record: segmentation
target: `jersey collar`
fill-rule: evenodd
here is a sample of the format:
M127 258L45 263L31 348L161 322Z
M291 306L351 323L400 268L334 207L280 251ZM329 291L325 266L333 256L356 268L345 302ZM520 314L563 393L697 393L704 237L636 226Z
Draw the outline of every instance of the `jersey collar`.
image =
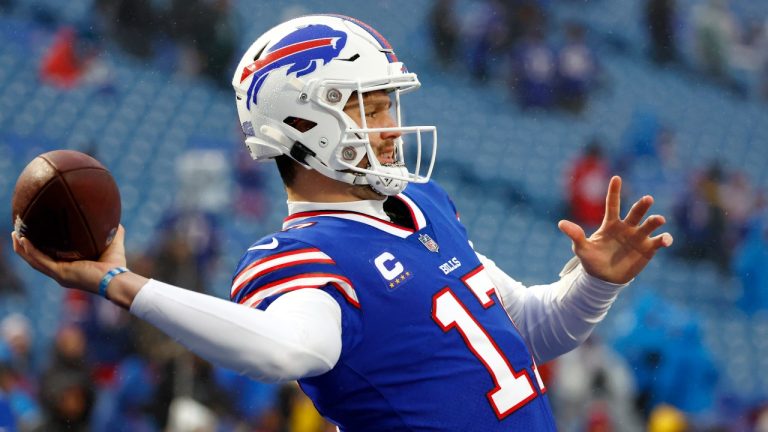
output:
M308 218L317 216L332 217L357 221L397 236L405 238L426 226L426 220L423 213L413 201L401 192L393 198L402 200L410 211L416 230L407 228L394 224L386 214L383 207L384 200L365 200L337 203L300 202L292 201L287 201L289 216L284 220L283 229L289 228Z
M320 212L324 211L333 212L335 211L360 213L366 215L386 221L390 221L383 208L384 200L361 200L357 201L334 203L307 202L291 201L287 201L289 217L298 213L315 212Z

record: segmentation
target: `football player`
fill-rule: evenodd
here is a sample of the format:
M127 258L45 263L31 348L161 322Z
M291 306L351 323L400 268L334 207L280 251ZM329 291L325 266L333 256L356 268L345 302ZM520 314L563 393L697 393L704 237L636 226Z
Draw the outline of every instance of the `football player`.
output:
M275 159L287 192L289 214L280 230L254 243L244 254L233 277L230 302L144 278L126 270L123 229L99 261L55 262L14 234L14 250L37 269L66 286L101 294L151 323L208 360L263 381L298 380L321 414L345 431L442 430L467 431L556 430L538 365L578 346L604 316L621 290L643 269L659 248L672 245L670 234L651 234L665 223L659 214L644 218L653 200L649 195L638 200L623 219L619 215L621 179L614 177L608 186L604 223L588 239L579 225L563 220L558 226L572 241L575 255L555 283L525 288L474 248L449 196L430 179L438 140L434 126L403 126L400 96L419 87L417 76L404 67L387 41L369 25L345 16L313 15L290 20L266 32L251 45L238 66L233 79L237 107L247 147L256 161ZM406 152L414 158L407 165Z

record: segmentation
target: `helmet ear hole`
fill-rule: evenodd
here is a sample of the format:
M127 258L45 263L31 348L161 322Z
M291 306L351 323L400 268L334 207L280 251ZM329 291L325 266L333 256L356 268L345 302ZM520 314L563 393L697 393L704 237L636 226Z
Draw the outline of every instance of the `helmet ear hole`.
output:
M317 123L310 120L305 119L291 116L284 118L283 123L284 123L302 133L306 132L317 126Z

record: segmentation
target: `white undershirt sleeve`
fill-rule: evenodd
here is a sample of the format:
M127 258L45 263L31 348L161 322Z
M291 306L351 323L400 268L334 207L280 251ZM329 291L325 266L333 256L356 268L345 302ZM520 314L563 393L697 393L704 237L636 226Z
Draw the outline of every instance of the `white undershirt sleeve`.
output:
M480 259L498 290L505 308L528 344L537 362L543 363L571 350L584 341L603 318L625 284L615 284L603 281L586 273L576 258L570 261L560 274L560 280L548 285L539 285L528 287L510 277L491 260L478 253Z
M341 352L341 310L337 302L325 291L314 289L304 289L286 293L276 300L264 311L250 308L218 298L177 287L151 279L138 293L130 308L131 313L155 326L206 360L265 382L279 382L319 375L332 369L338 360Z

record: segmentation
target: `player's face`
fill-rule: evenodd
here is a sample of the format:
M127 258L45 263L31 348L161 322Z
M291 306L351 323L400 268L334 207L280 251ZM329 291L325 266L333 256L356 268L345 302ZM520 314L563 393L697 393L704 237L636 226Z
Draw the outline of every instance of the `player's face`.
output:
M366 123L368 128L383 128L396 126L396 122L393 114L391 110L392 104L389 94L382 90L364 94L363 98L364 102L364 114L366 118ZM390 164L395 162L395 140L401 136L401 132L390 131L378 133L369 133L369 139L370 143L378 159L381 164ZM344 110L358 125L362 125L361 114L359 107L357 94L353 94L349 101L345 106ZM361 162L360 166L364 167L368 163L365 157Z

